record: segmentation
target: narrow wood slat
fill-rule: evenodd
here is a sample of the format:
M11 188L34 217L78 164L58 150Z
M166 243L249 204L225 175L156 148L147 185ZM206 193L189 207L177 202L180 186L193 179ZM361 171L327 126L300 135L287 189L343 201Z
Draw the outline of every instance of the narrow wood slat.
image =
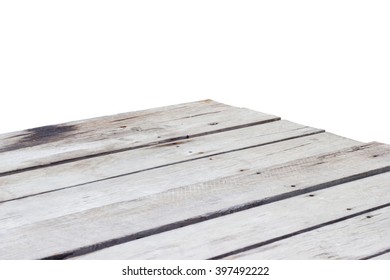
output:
M352 147L356 142L330 134L318 134L312 136L292 140L230 153L222 154L211 158L206 158L129 175L75 187L31 197L21 199L0 204L0 231L40 221L87 210L119 202L139 199L145 196L184 186L208 181L213 179L240 174L246 170L255 170L307 156L332 151L341 147ZM46 180L42 180L41 185L30 178L29 181L21 182L27 185L26 189L38 186L44 186ZM54 172L52 184L61 177L56 177ZM48 176L42 173L42 179L48 180ZM278 134L270 134L274 137L279 137ZM27 183L32 181L32 185Z
M321 132L320 130L285 121L277 121L266 124L238 129L216 134L209 135L138 149L87 159L60 165L47 167L6 176L0 177L0 203L6 201L41 193L113 177L182 162L217 154L285 140ZM343 143L353 143L357 144L358 142L346 139Z
M390 242L390 206L376 211L369 212L359 216L334 224L271 244L232 256L231 259L362 259L368 256L389 248ZM390 201L389 191L390 185L390 177L387 177L386 187L381 193L371 192L373 196L385 196ZM378 189L378 186L370 186L374 189ZM380 197L376 199L383 201Z
M77 258L81 259L207 259L258 243L266 242L270 240L350 215L354 214L390 201L390 172L319 191L302 195L274 203L254 208L215 219L133 241L98 251ZM321 259L330 257L319 253L335 250L338 252L337 256L351 257L355 258L361 256L358 252L358 244L352 243L347 251L343 255L343 248L338 247L346 234L359 234L355 231L350 231L352 223L363 226L356 221L365 220L366 215L361 215L356 218L312 231L236 255L229 258L265 259L284 258L288 259L303 258L311 259L316 257ZM372 246L372 242L365 242L365 240L378 241L383 233L390 230L389 226L382 228L383 224L378 223L379 235L362 229L362 233L355 237L350 237L350 241L360 240L362 244L369 245L371 252L382 249L388 245L390 235L376 246ZM353 246L357 247L356 254L350 256ZM318 235L322 231L327 231L327 235ZM328 231L329 226L338 230ZM372 239L368 236L364 236L369 233Z
M189 103L179 105L92 119L52 126L43 127L0 135L0 176L6 175L32 168L65 162L86 157L92 157L114 152L167 142L172 140L198 136L271 121L278 120L278 117L261 113L246 109L232 107L209 100Z
M243 171L242 175L227 177L203 183L180 187L175 189L130 201L117 203L57 218L0 232L0 258L28 258L65 257L74 253L78 254L85 253L121 242L129 241L136 238L179 227L191 223L205 220L263 204L275 202L310 191L314 191L348 181L389 170L390 147L376 143L372 143L322 155L292 161L272 168L261 170L261 174L252 171ZM173 176L179 182L180 178Z

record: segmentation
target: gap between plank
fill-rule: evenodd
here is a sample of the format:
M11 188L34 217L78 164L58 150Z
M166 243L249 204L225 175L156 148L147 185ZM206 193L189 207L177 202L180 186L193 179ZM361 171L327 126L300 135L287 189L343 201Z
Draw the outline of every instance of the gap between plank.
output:
M380 256L385 254L390 253L390 248L385 250L384 250L380 252L378 252L374 254L370 255L360 259L361 260L367 260Z
M271 239L235 250L211 258L208 260L215 260L220 259L250 250L267 245L271 244L275 242L302 234L330 225L340 222L362 215L381 209L385 208L390 206L390 202L382 205L368 209L346 216L323 223L304 229L297 231Z
M254 201L244 204L231 207L226 209L222 209L216 212L208 213L184 220L168 224L158 227L121 237L108 240L92 245L82 247L72 251L54 255L43 258L43 260L56 259L65 259L87 254L99 250L132 241L138 239L187 226L242 211L287 199L300 195L332 187L338 185L354 181L388 172L390 172L390 165L382 168L371 170L361 173L323 183L319 184L303 189L277 195L272 197ZM357 213L341 218L341 220L349 219L369 210ZM390 203L381 206L370 209L372 211L385 207L390 206ZM262 246L264 242L250 246ZM237 253L236 251L228 253L226 256ZM298 235L296 234L304 233L300 231L292 234ZM213 258L225 257L225 254ZM249 250L246 246L245 248L238 250ZM329 223L334 223L338 219ZM288 235L286 238L294 235ZM279 240L273 240L271 243ZM322 226L329 224L325 223ZM310 231L307 228L306 231Z
M174 162L153 167L139 170L131 172L118 175L112 176L97 180L87 182L69 186L47 191L19 197L7 200L0 201L0 204L3 203L40 195L53 192L58 191L64 190L86 185L100 182L130 175L143 172L166 167L179 164L193 161L210 157L229 153L236 152L244 150L263 146L275 144L280 142L292 140L294 139L308 137L313 135L320 134L325 132L325 130L319 130L313 132L281 139L268 142L256 145L249 146L221 152L207 155L199 157L181 161Z
M114 150L105 152L102 152L85 156L77 157L63 160L24 168L8 171L0 173L0 177L2 177L15 174L47 167L59 165L77 161L84 160L96 157L112 154L119 153L131 150L149 147L167 143L192 138L199 137L212 134L221 133L227 131L244 128L252 126L260 125L281 120L278 116L270 119L251 123L220 129L199 133L192 135L188 135L171 138L163 140L152 142L142 145Z

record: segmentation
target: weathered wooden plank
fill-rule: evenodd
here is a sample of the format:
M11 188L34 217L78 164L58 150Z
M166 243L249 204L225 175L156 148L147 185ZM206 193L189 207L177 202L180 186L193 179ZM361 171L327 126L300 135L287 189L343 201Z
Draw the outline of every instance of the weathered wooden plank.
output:
M0 218L1 222L0 231L47 219L54 218L118 202L138 199L142 197L187 185L199 183L226 176L237 175L247 170L255 170L307 156L336 150L342 147L350 147L354 145L353 141L330 134L320 134L274 144L273 145L260 147L214 156L212 160L206 158L165 167L93 183L26 198L0 204ZM47 175L42 174L42 184L49 179ZM58 178L55 172L50 183L54 183ZM28 186L32 189L37 182ZM69 176L73 176L71 171Z
M390 202L390 172L356 181L308 194L298 196L275 203L254 208L215 219L118 245L78 257L78 259L207 259L258 243L266 243L275 239L338 219ZM320 228L229 257L233 259L312 259L341 258L354 259L359 258L387 247L390 241L390 224L389 207L362 215L344 221Z
M232 176L192 185L184 186L132 200L112 204L24 226L1 231L0 258L30 258L61 257L68 256L74 253L79 254L175 228L264 204L276 202L302 193L315 191L332 186L389 170L390 148L386 145L371 143L317 156L300 159L267 169L256 171L243 171L242 175ZM181 181L173 171L169 177L175 180ZM154 185L154 189L162 190L159 185ZM104 194L107 199L111 199L110 195ZM198 170L195 174L204 174ZM111 186L110 190L115 190L115 186ZM184 163L174 167L182 167ZM132 189L130 183L127 189ZM148 194L146 189L143 195Z
M353 218L308 232L261 247L229 257L232 259L363 259L371 255L389 248L390 242L390 214L389 207L374 211ZM389 201L390 178L387 178L387 188L381 193L373 193L373 195L380 196L385 195Z
M109 178L169 165L227 152L276 142L321 132L320 130L285 121L277 121L261 125L243 128L174 142L97 157L23 172L16 174L0 177L0 203L6 201L41 193ZM351 146L359 143L352 140L337 138L337 141ZM206 164L210 161L206 159Z
M19 132L4 134L0 137L0 176L27 169L61 163L86 157L92 157L114 152L157 144L179 139L183 139L227 130L277 120L277 117L241 108L232 107L209 100L189 103L173 106L105 117L31 129Z

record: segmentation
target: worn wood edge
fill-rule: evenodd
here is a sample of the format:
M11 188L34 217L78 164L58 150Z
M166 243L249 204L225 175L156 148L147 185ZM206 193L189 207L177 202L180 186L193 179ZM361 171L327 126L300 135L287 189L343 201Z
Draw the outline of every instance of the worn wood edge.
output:
M211 99L205 99L203 100L193 101L189 102L185 102L171 105L161 106L126 112L113 114L106 114L106 115L87 118L67 122L55 123L50 123L46 125L29 128L27 128L20 130L7 132L0 134L0 141L6 139L16 137L24 134L30 129L36 129L43 128L49 126L55 126L80 125L78 124L94 121L101 121L102 119L106 119L112 121L117 121L126 118L131 117L129 118L136 117L132 114L138 114L142 116L146 114L155 113L161 113L164 111L178 108L186 106L201 104L215 104L224 105L228 107L236 107L215 101Z
M296 236L348 220L355 217L364 215L378 209L382 209L389 206L388 199L386 178L390 178L390 173L386 173L356 181L351 182L320 191L293 197L275 204L254 208L233 214L159 234L117 245L76 257L76 259L132 259L136 258L145 259L172 259L185 258L198 259L207 258L211 259L230 258L235 259L237 255L246 253L268 245L272 247L274 243ZM343 193L354 190L358 193L350 197L342 198ZM372 197L375 192L384 194L377 200ZM335 209L329 213L318 214L326 211L327 207L331 207ZM186 242L185 240L188 236L193 236ZM288 209L287 214L283 209Z
M137 173L144 172L177 164L199 160L203 160L209 157L246 150L291 140L303 137L311 136L317 134L324 133L324 131L304 126L286 121L278 121L263 125L259 127L251 127L224 132L221 137L226 136L227 139L232 139L232 145L233 149L217 150L208 153L203 151L201 156L195 156L186 160L178 160L183 157L180 153L175 161L173 159L162 164L147 166L138 170L129 170L129 172L122 172L119 174L111 174L111 176L94 178L86 181L74 182L66 185L62 185L65 179L58 180L54 185L50 185L50 188L34 192L31 186L28 187L28 193L19 195L10 196L11 190L9 190L8 185L15 185L15 183L11 184L9 178L0 178L0 186L4 184L0 189L0 204L2 203L25 198L50 192L73 188L80 186L131 175ZM42 181L33 182L35 177L47 179L52 172L56 176L68 177L65 173L56 166L50 166L48 167L27 171L22 174L18 173L13 175L12 180L16 176L20 176L22 181L24 176L27 184L27 185L35 185L42 188ZM248 138L260 129L264 129L264 135L258 136L265 137L270 129L276 129L280 126L291 126L291 130L281 131L280 137L276 134L266 141L255 140L247 143L241 146L241 141L237 141L241 138L232 138L238 132L248 133L240 136L243 139ZM91 166L98 166L97 169L91 169L92 174L99 173L99 169L104 169L109 167L104 163L114 161L114 159L106 160L107 155L97 158L93 158L88 162L91 162ZM194 145L201 141L205 141L212 144L216 135L206 135L199 138L195 138L194 142L180 142L181 148L188 146L188 150L194 150ZM166 144L151 147L147 147L147 151L154 154L155 157L159 157L158 148L169 150L169 146L165 148ZM132 157L132 153L139 153L143 149L139 149L130 151L122 152L133 160L142 161L142 158L136 158ZM59 168L63 169L73 165L77 166L81 161L77 161L63 165ZM357 145L359 142L344 138L346 142L356 142ZM90 168L87 166L83 167L87 169L85 176ZM335 139L338 137L342 139L341 137L334 135ZM17 188L22 188L19 184ZM177 143L173 142L168 145ZM68 174L69 178L73 177ZM165 159L167 157L161 156ZM102 162L97 164L95 162Z
M251 203L243 206L236 205L228 208L219 208L217 212L210 213L184 220L171 224L166 224L158 228L154 228L143 232L139 232L135 235L122 236L121 238L108 240L100 243L98 242L93 245L85 247L79 249L79 252L88 253L88 250L95 250L101 248L118 244L117 242L123 243L132 240L149 235L154 234L173 229L190 224L196 223L240 211L266 204L272 203L278 201L308 192L330 187L331 186L352 181L382 173L388 172L389 167L381 163L382 161L389 162L380 157L378 164L372 164L379 160L375 156L375 159L370 159L372 168L384 165L385 167L367 170L364 166L365 172L356 174L357 172L356 167L351 170L346 167L348 171L344 170L344 178L326 182L319 182L315 185L304 189L291 192L287 194L282 193L278 196L274 196L272 200L268 199L261 201L254 201L251 198ZM372 154L376 154L380 152L390 153L387 148L373 144L368 144L345 149L340 151L319 156L294 161L288 164L288 170L291 170L291 167L295 168L300 165L307 166L313 166L313 168L318 168L316 162L320 161L335 161L335 158L347 155L347 160L354 152L353 156L356 157L357 153L363 153L364 157L371 158ZM272 167L273 172L285 174L286 170L283 166L287 165L282 163L282 167ZM77 253L73 250L59 255L53 255L49 258L54 258L65 257ZM234 176L233 181L241 180L248 175ZM112 212L107 212L109 208L105 207L104 210L105 215L112 215ZM345 165L342 160L338 167ZM41 230L43 224L37 224ZM125 204L119 204L118 207L123 207ZM346 174L351 174L348 178ZM328 164L334 165L334 162ZM80 217L88 217L84 215ZM372 146L371 150L367 151ZM71 219L73 223L74 218ZM198 210L203 211L203 209Z
M387 249L376 253L362 258L362 260L390 260L390 248Z
M107 123L118 122L129 119L134 119L152 115L158 117L158 114L166 115L172 111L179 110L187 110L187 107L193 107L201 109L207 108L210 106L217 106L221 110L220 112L231 110L241 110L249 112L258 113L259 115L270 116L280 118L272 115L256 111L246 108L238 107L226 104L209 99L203 100L183 103L165 106L163 106L115 114L95 117L60 123L54 123L47 125L29 128L22 130L4 133L0 134L0 147L6 144L1 142L11 139L25 136L33 130L44 130L45 128L56 127L70 127L93 123ZM202 114L197 115L183 116L184 119L191 119L189 118L210 114L210 111Z
M212 99L204 99L202 100L192 101L175 104L159 106L143 109L120 113L108 114L100 116L92 117L88 117L83 119L75 120L67 122L55 123L49 123L45 125L35 127L27 128L15 131L6 132L0 134L0 144L2 140L17 137L27 133L28 130L33 129L38 129L46 127L55 126L71 126L78 125L83 123L92 122L98 122L105 119L110 122L115 121L120 121L124 118L132 118L140 116L144 116L157 113L163 113L170 110L175 110L182 107L201 105L205 106L210 105L218 105L223 106L227 109L230 108L254 110L247 108L243 107L239 107L216 101Z
M362 233L373 222L378 214L386 214L386 225L390 225L390 218L389 211L390 203L385 204L371 208L361 212L328 222L320 226L316 226L292 233L282 238L276 238L262 244L258 244L219 256L213 259L223 258L234 259L351 259L368 259L372 256L378 256L390 251L387 244L380 245L379 251L372 254L372 250L379 250L370 247L367 257L367 247L366 252L362 252L366 248L359 248L360 244L356 246L351 245L358 239L365 245L377 245L379 241L374 234L367 235ZM327 239L328 234L332 232L332 241L338 246L327 247L324 243ZM383 224L375 231L384 235L385 228ZM374 227L377 227L383 220L376 220ZM294 256L291 256L291 247L295 248ZM374 237L374 241L367 241L367 238ZM342 248L342 252L337 252L340 247ZM297 248L305 248L305 252ZM286 257L288 251L290 257ZM273 258L270 255L276 254ZM368 222L368 225L363 223ZM370 230L373 233L372 227Z
M259 112L251 111L247 109L241 109L251 113L251 116L248 115L248 119L236 122L236 124L230 124L219 129L213 129L208 127L204 131L191 133L191 129L187 134L178 134L174 136L162 138L161 140L155 140L151 139L140 144L129 143L129 144L118 143L114 144L119 146L108 150L103 146L97 150L95 147L88 150L88 153L78 149L71 151L58 154L58 157L54 157L54 154L46 155L42 158L35 159L31 162L18 162L18 165L12 164L8 164L6 169L0 170L0 177L37 169L51 166L64 164L72 162L116 153L158 145L186 139L198 137L247 127L251 126L260 125L280 120L281 118L265 114ZM25 152L31 152L30 149L20 149L6 153L0 153L0 156L6 157L4 154L11 154L11 156L21 159L25 158L29 158ZM235 107L228 108L235 111L240 110ZM21 152L24 157L19 157ZM113 136L112 140L116 140ZM82 145L81 141L78 145ZM8 160L6 158L2 160Z

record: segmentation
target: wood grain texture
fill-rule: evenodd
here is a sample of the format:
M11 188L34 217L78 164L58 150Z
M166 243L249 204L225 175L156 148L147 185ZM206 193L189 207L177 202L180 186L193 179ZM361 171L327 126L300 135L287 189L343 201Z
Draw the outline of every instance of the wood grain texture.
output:
M321 132L320 130L285 121L278 121L270 123L242 128L215 134L188 139L132 150L92 158L23 172L16 174L0 177L0 203L6 201L78 185L94 182L127 174L145 171L162 166L172 165L227 152L258 146ZM339 143L359 144L355 141L346 139L338 139L329 137L329 141L333 139Z
M156 193L133 200L120 202L76 213L15 228L0 232L0 239L4 241L0 245L0 258L27 258L64 257L68 256L75 252L86 252L147 235L193 223L268 203L275 203L293 196L322 189L348 181L360 179L389 169L390 147L376 143L371 143L321 155L291 161L268 169L243 171L241 175L232 176L177 188L168 188L167 191ZM180 181L180 178L171 174L170 178ZM196 172L200 178L203 173Z
M207 259L256 244L266 243L278 238L338 219L355 214L390 201L390 173L383 174L336 186L332 188L298 196L271 204L265 205L207 221L108 248L78 257L80 259ZM253 250L228 257L232 259L244 258L251 259L270 259L279 258L292 259L296 258L311 259L315 258L324 259L334 257L355 259L384 248L388 247L390 235L389 217L381 221L379 216L375 219L366 219L369 215L375 218L374 214L367 213L350 219L304 233L259 247ZM385 208L375 212L389 212L389 208Z
M364 144L316 129L283 120L275 116L226 105L210 100L195 102L36 128L0 135L0 259L279 259L388 259L390 248L390 146L378 143Z
M0 176L48 165L58 164L69 161L132 149L183 139L195 137L203 135L262 123L280 119L277 117L245 109L232 107L209 100L204 101L196 102L141 111L50 126L36 128L18 132L4 134L0 136Z
M228 176L237 175L249 170L255 171L261 168L265 168L303 157L333 151L342 147L352 147L355 142L334 135L325 133L277 143L270 146L264 146L223 154L211 158L206 158L138 173L75 187L0 204L0 218L2 222L0 230L4 230L43 220L54 218L114 203L139 199L143 197L181 187Z
M334 224L305 233L271 244L232 256L229 258L240 259L363 259L373 254L389 248L390 242L390 204L389 207L374 211ZM383 193L371 193L382 201L379 197L384 195L390 201L389 193L390 183L390 176Z

